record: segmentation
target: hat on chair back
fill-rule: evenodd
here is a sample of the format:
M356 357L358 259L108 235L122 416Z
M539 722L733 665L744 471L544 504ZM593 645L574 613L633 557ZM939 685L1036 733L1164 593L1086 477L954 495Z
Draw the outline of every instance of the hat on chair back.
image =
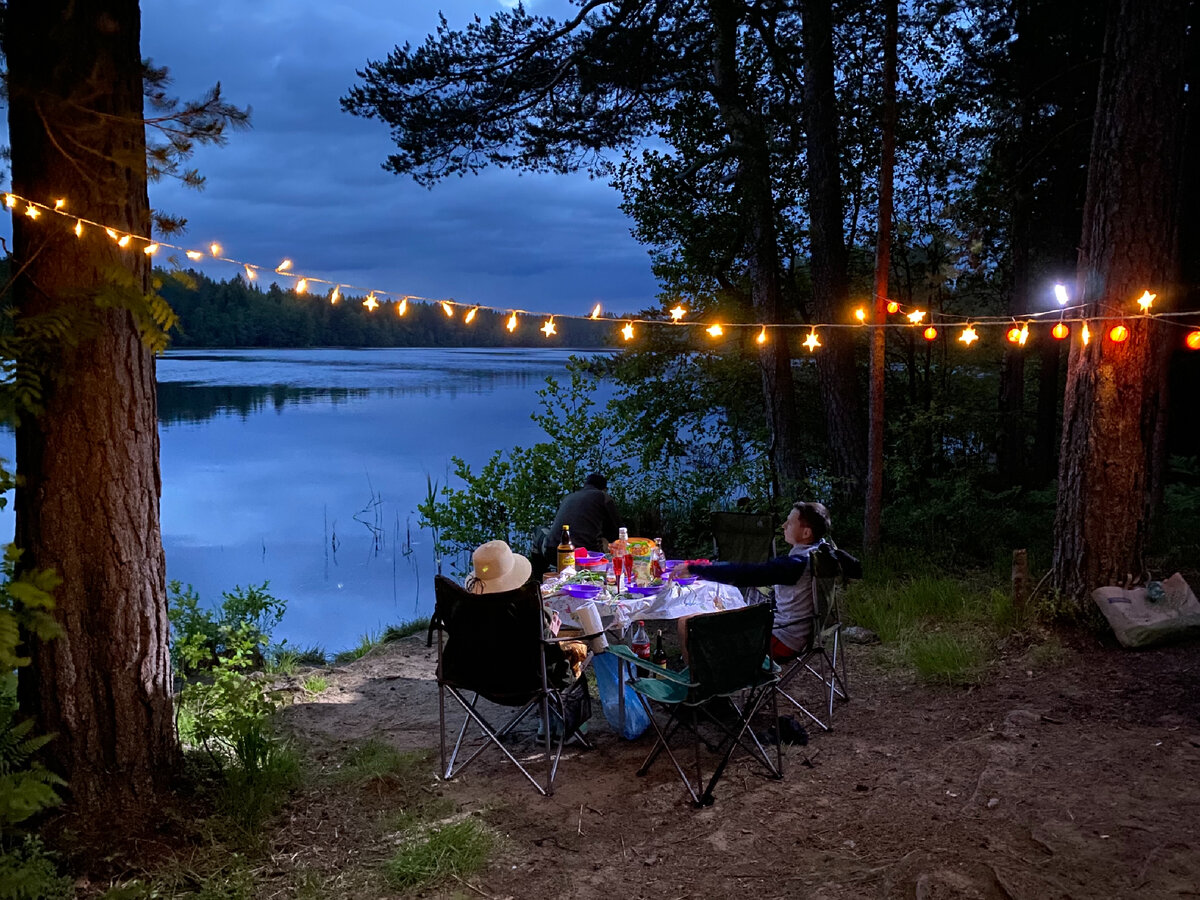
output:
M473 552L473 570L467 582L470 590L479 593L497 593L521 587L531 576L532 566L527 557L514 553L506 542L499 540L485 542Z

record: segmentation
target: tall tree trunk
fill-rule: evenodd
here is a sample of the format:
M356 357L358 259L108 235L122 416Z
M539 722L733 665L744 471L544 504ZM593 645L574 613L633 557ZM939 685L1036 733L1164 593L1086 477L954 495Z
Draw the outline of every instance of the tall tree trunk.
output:
M891 247L895 150L898 23L898 0L885 0L885 19L883 83L882 145L879 184L878 230L874 279L873 327L871 335L870 374L868 428L868 462L864 517L864 551L875 555L881 548L881 521L884 465L884 397L886 358L885 328Z
M144 811L154 802L177 756L170 683L164 559L159 526L160 481L154 355L141 341L132 309L148 293L149 259L138 242L123 250L101 230L87 226L77 239L69 221L47 213L35 221L14 210L14 291L19 328L35 330L58 318L73 324L67 337L46 340L18 366L43 378L42 412L21 415L17 431L16 541L24 566L55 569L64 581L56 593L56 615L65 633L55 641L31 647L32 665L21 671L20 700L34 714L39 730L57 735L47 749L54 767L67 778L74 807L99 828ZM64 198L68 212L134 235L149 235L139 13L137 0L10 0L5 23L13 192L46 204Z
M819 321L842 321L847 313L848 283L839 161L838 115L834 79L832 0L804 0L802 7L802 41L804 49L804 122L806 137L814 310ZM835 475L842 481L844 491L855 497L861 497L866 477L866 445L854 359L854 334L848 329L830 329L823 338L824 345L816 358Z
M1182 155L1184 92L1185 11L1189 0L1118 0L1108 22L1091 153L1077 283L1089 316L1111 315L1114 310L1137 312L1135 300L1146 288L1159 294L1156 311L1171 310L1179 295L1179 167ZM1093 323L1094 339L1085 346L1073 343L1068 364L1054 554L1054 584L1065 596L1083 605L1092 589L1144 573L1143 551L1150 523L1155 441L1169 345L1167 333L1155 320L1129 321L1130 339L1116 344L1105 337L1111 323Z
M728 130L738 161L738 182L742 199L740 213L747 224L747 255L753 307L764 322L777 323L784 321L776 215L767 136L758 106L750 102L742 88L737 55L738 30L745 10L743 4L729 0L714 0L710 5L714 26L713 95ZM794 497L805 478L790 349L785 329L779 329L779 336L763 348L760 368L778 491L785 500Z

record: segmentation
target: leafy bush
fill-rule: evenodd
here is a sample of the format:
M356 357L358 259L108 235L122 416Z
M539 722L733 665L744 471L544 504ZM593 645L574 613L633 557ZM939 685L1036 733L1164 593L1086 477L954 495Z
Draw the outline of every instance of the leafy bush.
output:
M268 646L270 633L283 617L287 603L268 593L269 582L244 588L238 586L231 592L225 592L219 611L201 608L199 597L190 584L184 589L179 581L173 579L168 586L168 615L172 630L171 658L176 671L186 675L213 667L221 657L230 655L250 641L252 662L259 666L265 661L261 648Z
M56 857L45 849L37 838L26 836L21 842L0 851L0 900L68 900L75 895L72 878L59 875Z

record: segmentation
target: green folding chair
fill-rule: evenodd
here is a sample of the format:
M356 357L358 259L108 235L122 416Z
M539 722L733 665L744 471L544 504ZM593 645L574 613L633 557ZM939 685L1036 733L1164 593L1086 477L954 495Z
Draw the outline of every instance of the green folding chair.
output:
M678 673L651 665L621 644L608 649L644 673L630 683L647 713L656 735L656 742L637 773L644 776L664 750L697 806L711 806L715 787L739 746L764 766L770 778L782 778L782 754L777 743L774 761L750 728L751 719L769 702L773 721L777 720L775 692L779 669L771 664L768 655L773 615L767 603L732 610L692 616L686 620L685 647L690 666ZM690 778L670 745L681 731L690 735L694 750L694 781ZM706 783L701 767L702 742L720 756ZM654 716L651 703L665 708L670 715L661 726ZM701 733L702 727L715 729L719 737L714 746Z

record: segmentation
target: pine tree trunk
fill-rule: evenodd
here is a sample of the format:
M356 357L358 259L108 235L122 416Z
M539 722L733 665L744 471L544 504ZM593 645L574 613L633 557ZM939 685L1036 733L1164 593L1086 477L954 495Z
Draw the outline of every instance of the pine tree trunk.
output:
M177 756L170 683L164 561L159 522L160 474L153 353L142 343L133 315L120 305L148 292L149 260L136 240L123 250L100 229L85 225L80 238L71 233L74 221L46 213L35 221L22 214L14 209L14 294L19 327L35 327L44 318L65 317L72 325L68 337L43 341L38 351L18 365L43 379L43 411L21 415L17 432L16 540L25 567L55 569L63 580L56 592L56 616L65 631L57 640L32 647L32 665L21 672L20 700L35 716L39 731L58 735L46 750L54 767L69 780L72 805L91 824L105 828L152 806ZM49 205L62 197L67 212L136 235L150 234L137 0L90 0L70 3L47 0L11 0L6 23L13 191Z
M814 313L821 322L844 321L849 293L839 163L838 120L834 79L832 0L807 0L802 4L804 59L804 124L806 135ZM854 335L849 329L828 329L816 359L835 474L850 497L861 497L865 485L867 450L854 357Z
M1136 299L1146 288L1159 294L1155 312L1173 309L1179 298L1179 170L1182 148L1182 110L1189 95L1184 90L1185 0L1119 0L1108 22L1091 154L1077 284L1090 316L1137 312ZM1084 606L1092 589L1144 574L1143 552L1150 523L1155 439L1170 343L1166 331L1151 319L1130 319L1128 340L1116 344L1105 336L1114 322L1092 322L1093 339L1085 346L1073 341L1068 364L1055 536L1054 584L1064 596Z

